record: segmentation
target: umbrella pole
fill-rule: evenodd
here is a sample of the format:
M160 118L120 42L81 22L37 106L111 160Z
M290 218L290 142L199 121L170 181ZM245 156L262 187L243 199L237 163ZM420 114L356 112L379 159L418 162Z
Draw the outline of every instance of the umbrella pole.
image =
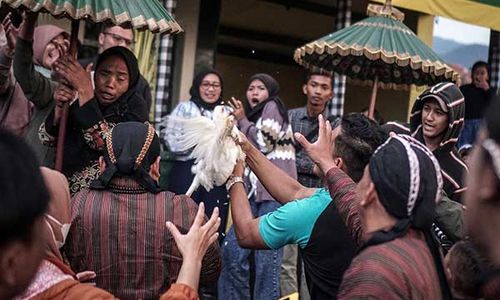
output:
M378 85L378 75L376 75L375 78L373 86L371 98L369 108L368 117L372 119L374 118L374 114L376 101Z
M56 156L55 169L58 171L62 171L63 164L63 160L64 146L68 116L69 109L69 105L67 102L63 104L61 117L59 127L56 151ZM71 55L76 58L77 54L77 49L79 26L79 20L73 20L72 22L70 46L69 50Z

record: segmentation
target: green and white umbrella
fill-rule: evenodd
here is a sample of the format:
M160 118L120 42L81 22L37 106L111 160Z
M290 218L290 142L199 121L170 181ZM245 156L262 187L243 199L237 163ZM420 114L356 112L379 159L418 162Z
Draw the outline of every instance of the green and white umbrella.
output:
M460 75L449 66L431 49L418 38L413 31L403 24L404 14L391 6L391 1L386 1L386 5L370 5L367 12L371 16L343 29L330 34L296 49L294 56L296 62L309 69L318 70L345 75L354 83L373 86L372 98L370 104L370 117L375 109L376 92L378 87L386 89L408 89L412 84L419 85L431 85L444 81L457 81Z
M182 31L180 26L169 12L156 0L0 0L0 3L5 3L14 8L24 7L34 12L46 12L58 18L65 17L74 20L89 20L95 23L109 22L118 25L126 25L140 30L143 29L148 30L154 33L177 33Z
M148 30L154 33L177 33L182 31L180 26L173 17L161 4L158 0L0 0L0 4L4 3L14 8L26 9L33 12L46 12L57 18L69 18L72 22L70 52L76 56L77 35L79 27L79 20L90 21L96 23L101 23L105 22L117 25L127 26L141 30ZM61 171L63 163L63 154L64 144L68 114L68 105L65 103L61 119L59 128L56 156L56 160L55 169Z

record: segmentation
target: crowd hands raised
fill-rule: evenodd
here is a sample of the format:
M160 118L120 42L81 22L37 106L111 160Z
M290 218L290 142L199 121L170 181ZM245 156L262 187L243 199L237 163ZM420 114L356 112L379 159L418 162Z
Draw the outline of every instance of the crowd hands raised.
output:
M295 293L314 299L349 299L368 298L401 299L498 299L500 295L500 247L498 242L500 177L500 103L489 85L487 65L480 63L473 67L473 84L459 88L451 83L439 83L422 93L415 103L409 125L392 121L382 125L358 112L332 117L326 106L332 95L332 77L322 73L308 73L302 86L307 105L289 111L280 97L279 83L271 75L259 73L249 79L245 102L234 98L223 103L223 80L217 71L208 69L195 76L188 101L180 102L171 115L182 118L212 117L216 105L227 105L240 132L237 141L247 158L237 162L227 185L209 190L199 187L191 197L184 195L193 178L191 169L196 162L191 152L178 150L183 128L168 122L159 136L147 122L152 97L131 50L133 31L118 26L104 27L99 37L99 55L87 61L77 61L69 52L68 33L52 25L36 26L37 14L25 13L18 29L7 15L1 24L0 79L0 154L1 231L0 250L0 299L199 299L275 299ZM66 104L70 110L62 173L38 165L51 166L60 118ZM171 170L166 174L162 168L160 143L166 144ZM232 224L227 224L228 206L231 210ZM167 184L160 186L160 176Z

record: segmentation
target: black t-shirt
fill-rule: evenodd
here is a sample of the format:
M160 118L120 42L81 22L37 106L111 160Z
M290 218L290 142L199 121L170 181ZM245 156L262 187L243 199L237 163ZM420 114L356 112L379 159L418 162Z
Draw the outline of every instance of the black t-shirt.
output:
M287 244L298 244L301 255L303 259L306 279L311 299L335 299L345 271L349 266L355 254L356 247L327 189L318 189L314 195L308 198L291 202L260 218L259 231L266 245L273 249L277 249Z
M473 119L482 119L484 115L485 110L489 105L493 96L496 92L494 88L490 88L489 90L485 90L477 87L473 84L468 84L460 87L460 89L465 98L465 114L464 118L468 120Z

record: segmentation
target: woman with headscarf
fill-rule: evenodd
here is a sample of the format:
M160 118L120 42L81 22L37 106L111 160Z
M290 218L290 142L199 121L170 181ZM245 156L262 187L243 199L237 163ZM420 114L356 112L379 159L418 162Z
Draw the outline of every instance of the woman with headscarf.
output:
M137 60L131 51L123 47L112 47L99 55L94 76L95 89L93 88L90 74L83 69L74 58L68 55L54 63L55 71L66 84L60 83L53 96L57 104L55 108L40 127L40 140L46 144L55 146L57 140L58 124L62 111L62 102L70 102L69 114L64 151L63 173L67 176L70 183L70 191L73 195L80 190L88 187L91 181L97 178L99 174L99 168L98 159L104 149L106 136L110 128L121 122L132 121L145 122L148 117L148 110L144 101L136 90L139 74Z
M239 129L267 158L293 178L297 178L295 159L295 150L293 144L292 129L289 123L287 110L279 96L279 84L273 77L267 74L260 73L251 77L246 93L248 104L246 113L241 101L234 99L232 104ZM274 250L251 250L241 248L238 244L234 228L231 228L225 240L223 248L223 269L219 283L219 298L251 299L252 294L254 299L280 298L280 274L282 254L282 249ZM253 173L247 170L245 181L247 185L252 211L255 217L259 217L277 209L280 205L269 193ZM252 292L250 288L250 258L254 251L255 266L255 283Z
M222 104L223 83L222 78L218 72L214 70L207 69L202 71L195 76L190 91L191 96L190 100L179 103L172 112L171 115L179 118L190 118L202 116L212 119L213 115L213 111L216 106ZM180 147L179 140L182 135L182 131L181 126L173 122L166 126L164 134L164 144L167 146L173 161L172 168L167 180L167 189L177 194L185 194L194 179L194 174L190 171L195 162L191 154L192 150L184 151L179 151ZM215 207L219 207L220 217L222 221L219 231L221 238L225 229L228 211L227 196L227 192L224 186L215 187L208 192L200 186L191 196L194 201L198 203L204 201L207 215L210 215Z
M61 56L60 49L66 51L69 47L69 33L59 27L52 25L46 25L36 26L36 22L38 14L26 12L23 15L23 22L19 30L18 36L15 40L15 51L13 59L13 64L14 78L20 88L12 97L20 97L30 105L30 110L25 112L24 118L28 121L28 126L26 129L26 139L35 151L42 164L46 166L53 166L55 152L50 148L43 145L38 138L38 129L48 115L54 109L53 95L57 82L52 79L52 71L53 63ZM9 15L9 27L12 27L12 22ZM22 119L18 117L18 122ZM12 28L9 33L11 36Z
M65 243L68 232L72 223L70 197L67 180L64 175L56 171L42 167L41 172L50 197L48 208L45 214L45 230L46 254L39 267L35 276L30 284L23 293L17 296L15 300L25 299L36 300L55 300L118 299L108 292L92 285L81 283L93 280L96 276L95 272L89 271L75 273L63 258L60 249ZM200 279L200 271L207 271L201 267L206 250L212 248L217 237L216 229L219 224L216 211L212 216L209 221L202 225L204 213L202 204L197 212L194 222L191 217L189 222L193 224L187 234L182 235L175 225L179 226L183 232L189 229L169 221L164 231L166 235L170 231L182 257L182 264L176 283L170 284L170 280L165 280L165 286L170 285L168 291L161 296L162 300L199 299L197 292L198 283ZM81 248L84 245L77 245ZM159 144L157 152L159 154Z

